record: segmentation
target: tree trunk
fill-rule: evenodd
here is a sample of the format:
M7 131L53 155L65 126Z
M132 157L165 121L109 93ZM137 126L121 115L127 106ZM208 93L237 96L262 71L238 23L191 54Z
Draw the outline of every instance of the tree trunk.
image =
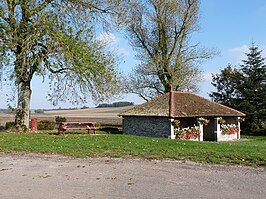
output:
M17 110L15 120L16 126L18 131L24 130L22 131L27 131L29 127L30 113L30 104L31 94L30 81L20 81L18 84L18 97Z

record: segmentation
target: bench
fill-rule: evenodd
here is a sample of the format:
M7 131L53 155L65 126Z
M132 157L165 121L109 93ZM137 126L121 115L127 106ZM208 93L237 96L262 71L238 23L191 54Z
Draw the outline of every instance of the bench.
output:
M88 132L88 134L90 134L90 130L92 130L96 135L96 122L60 122L59 125L58 130L58 134L62 133L61 132L65 133L65 131L70 130L87 130Z

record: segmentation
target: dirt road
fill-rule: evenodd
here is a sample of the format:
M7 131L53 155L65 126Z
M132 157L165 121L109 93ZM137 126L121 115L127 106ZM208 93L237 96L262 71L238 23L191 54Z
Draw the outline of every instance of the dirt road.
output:
M166 161L153 161L134 159L117 159L99 158L77 159L53 155L17 154L13 155L0 155L0 199L71 199L76 198L80 199L95 198L205 198L221 198L240 199L264 198L266 195L266 168L261 168L257 169L248 167L204 165L188 162Z

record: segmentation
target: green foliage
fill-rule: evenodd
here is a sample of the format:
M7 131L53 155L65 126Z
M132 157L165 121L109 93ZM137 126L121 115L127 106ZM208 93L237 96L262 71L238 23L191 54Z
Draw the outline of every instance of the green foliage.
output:
M6 128L5 126L6 130L11 129L15 127L15 122L6 122Z
M210 120L206 118L200 117L201 118L197 118L198 125L199 124L207 125L208 124Z
M232 69L230 65L226 68L222 70L220 74L213 75L213 80L212 85L216 87L217 92L212 92L210 95L214 101L215 101L239 110L245 113L246 117L245 121L241 123L241 127L244 133L249 134L255 134L259 135L264 134L266 135L266 102L265 98L266 94L266 71L265 58L262 57L262 51L253 43L248 52L246 60L243 60L243 64L241 65L239 70L235 69L236 68Z
M49 99L55 104L61 101L69 101L73 103L85 102L89 92L93 100L99 102L116 94L120 91L117 87L119 84L119 78L120 74L117 70L117 57L113 52L107 51L103 42L96 40L95 35L94 20L97 14L109 13L120 3L109 1L103 1L99 2L91 1L87 3L80 1L62 1L58 0L42 1L29 0L27 1L1 1L0 20L0 70L5 72L10 80L16 83L18 91L18 109L16 117L17 124L20 126L27 126L28 121L30 98L30 90L31 81L34 75L39 75L45 77L50 80L50 90Z
M66 117L61 116L57 116L56 115L55 120L56 123L65 122L67 121Z
M229 64L226 68L222 69L220 73L218 74L212 74L212 82L211 84L215 87L217 91L212 91L209 96L214 100L214 101L233 108L236 108L238 104L239 93L237 89L238 83L239 85L240 72L234 67L233 67Z
M95 128L100 128L101 127L101 123L100 122L96 122L95 126L97 127Z
M47 120L41 120L43 121L39 121L38 124L38 130L53 130L55 127L55 122Z
M174 128L179 128L180 124L180 120L176 120L176 119L172 121L172 126L173 124Z
M253 44L249 49L249 53L246 53L248 59L244 60L241 66L242 75L241 75L239 88L238 88L241 93L240 110L246 113L246 119L243 124L243 128L246 132L250 131L252 132L259 131L264 129L266 135L266 102L265 98L266 94L266 69L265 58L263 58L261 54L263 50L259 50L258 47Z
M0 152L12 152L25 151L37 153L60 154L83 158L92 157L132 157L150 159L163 159L188 160L198 162L218 164L232 164L256 166L266 166L265 158L266 160L266 137L244 137L249 139L245 140L233 142L200 142L180 140L173 140L162 138L150 138L138 136L114 135L88 136L87 134L82 135L52 136L46 133L30 134L14 134L0 133Z

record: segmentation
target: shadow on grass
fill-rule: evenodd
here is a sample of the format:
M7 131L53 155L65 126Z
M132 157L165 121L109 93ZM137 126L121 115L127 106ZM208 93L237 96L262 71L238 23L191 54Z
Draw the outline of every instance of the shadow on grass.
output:
M101 127L103 128L99 128L99 130L107 133L108 134L123 134L123 131L121 130L118 129L120 128L112 127Z
M102 128L98 128L96 132L96 135L113 134L123 134L123 131L118 128L114 127L100 127ZM86 130L68 130L64 132L64 135L88 135L88 131ZM46 131L46 133L50 134L48 135L63 135L62 131L60 134L59 134L57 130L50 130L52 131ZM90 135L94 135L95 134L91 131L90 130Z

